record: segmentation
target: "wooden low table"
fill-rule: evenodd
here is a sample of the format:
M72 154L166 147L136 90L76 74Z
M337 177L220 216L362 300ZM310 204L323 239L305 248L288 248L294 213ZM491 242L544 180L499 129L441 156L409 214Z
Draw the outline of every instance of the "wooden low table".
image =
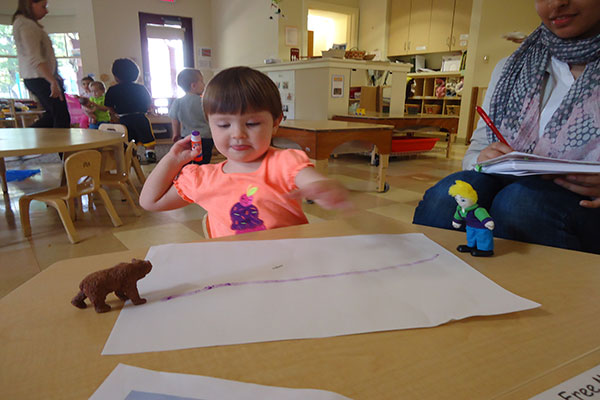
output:
M8 193L6 178L5 157L64 152L71 152L112 146L115 150L115 156L119 172L125 170L124 163L123 144L125 140L120 134L90 129L68 128L6 128L0 130L0 177L2 181L2 188L4 193Z
M316 169L323 174L327 174L328 159L336 147L344 143L352 141L362 141L374 144L379 155L379 169L376 183L378 192L385 192L387 188L385 180L391 149L393 126L389 125L348 122L325 120L321 121L301 120L287 120L281 124L275 136L288 139L298 144L315 162Z
M412 128L417 129L425 127L434 127L445 131L440 131L441 134L447 133L446 159L450 157L451 148L458 131L459 117L455 116L450 116L430 114L418 114L414 115L408 114L401 116L379 113L368 113L363 116L350 114L340 115L335 115L331 118L338 121L359 122L377 124L393 125L395 130L407 130ZM434 133L423 133L427 136L431 136ZM417 132L418 135L423 132Z
M114 311L99 315L91 308L80 310L70 304L81 279L89 273L135 257L144 258L147 248L60 261L44 270L0 300L0 399L87 399L119 363L161 371L202 375L267 385L330 390L358 400L437 399L524 399L541 392L600 363L600 256L525 243L496 239L494 258L477 258L455 250L457 244L465 242L465 233L401 223L369 212L364 212L350 219L329 221L216 239L231 241L335 236L361 234L421 232L509 291L542 304L541 308L497 316L473 317L431 328L399 330L314 339L289 340L121 355L102 356L101 352L123 304L112 295L107 298Z

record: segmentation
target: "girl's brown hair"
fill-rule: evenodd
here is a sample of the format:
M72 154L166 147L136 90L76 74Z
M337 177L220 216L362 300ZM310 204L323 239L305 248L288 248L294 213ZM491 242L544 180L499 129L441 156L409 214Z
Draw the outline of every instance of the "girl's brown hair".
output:
M243 114L247 112L269 111L275 120L282 116L282 105L279 90L273 81L263 73L248 67L233 67L220 72L211 79L204 92L203 101L204 112L207 118L212 114L218 113L227 114Z
M31 19L37 22L34 17L33 14L31 6L32 3L37 3L42 1L44 0L19 0L18 2L18 6L16 11L13 15L12 19L12 23L18 15L22 15L27 18Z

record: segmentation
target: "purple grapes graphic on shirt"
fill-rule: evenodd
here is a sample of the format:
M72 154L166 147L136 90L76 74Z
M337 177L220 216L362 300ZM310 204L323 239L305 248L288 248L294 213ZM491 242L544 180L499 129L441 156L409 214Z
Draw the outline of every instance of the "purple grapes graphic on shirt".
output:
M256 206L252 204L253 199L253 195L257 192L258 188L257 187L249 186L245 194L240 197L240 201L233 206L230 211L230 215L232 222L231 229L235 231L238 234L266 230L263 222L259 217L259 212Z

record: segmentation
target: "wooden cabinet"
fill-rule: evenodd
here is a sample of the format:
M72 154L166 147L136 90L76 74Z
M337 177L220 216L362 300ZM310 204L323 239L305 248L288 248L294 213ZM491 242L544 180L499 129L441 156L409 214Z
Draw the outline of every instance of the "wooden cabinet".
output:
M407 54L416 54L418 53L429 52L428 48L429 42L431 13L433 0L412 0L411 4L409 30L409 39L407 47Z
M390 21L388 53L391 56L399 55L416 54L465 50L467 46L472 4L472 0L391 0Z
M472 8L472 0L455 0L454 15L453 17L452 32L450 47L450 51L467 50L468 38L470 27L470 19Z
M434 73L416 73L408 74L408 78L412 78L415 82L414 93L411 97L406 98L405 103L406 114L420 114L435 115L458 118L460 113L460 108L462 97L459 95L447 93L446 88L455 85L463 79L461 72L436 72ZM444 90L437 90L442 85L444 86Z
M397 55L408 54L407 46L408 42L409 26L410 18L411 0L394 0L392 4L390 15L389 36L388 55Z
M450 47L452 27L454 11L454 0L432 0L431 16L429 28L429 33L428 52L448 52Z

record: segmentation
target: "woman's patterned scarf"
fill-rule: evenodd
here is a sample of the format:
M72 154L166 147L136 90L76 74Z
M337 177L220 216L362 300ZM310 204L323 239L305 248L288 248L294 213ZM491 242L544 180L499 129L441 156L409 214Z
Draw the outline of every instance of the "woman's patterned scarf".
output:
M491 100L490 116L514 150L545 156L564 159L600 161L600 34L590 38L576 40L559 38L542 24L537 28L507 60ZM585 71L574 83L544 129L543 135L539 137L539 123L541 108L541 85L551 56L570 64L586 64ZM488 127L487 131L489 142L498 141Z

